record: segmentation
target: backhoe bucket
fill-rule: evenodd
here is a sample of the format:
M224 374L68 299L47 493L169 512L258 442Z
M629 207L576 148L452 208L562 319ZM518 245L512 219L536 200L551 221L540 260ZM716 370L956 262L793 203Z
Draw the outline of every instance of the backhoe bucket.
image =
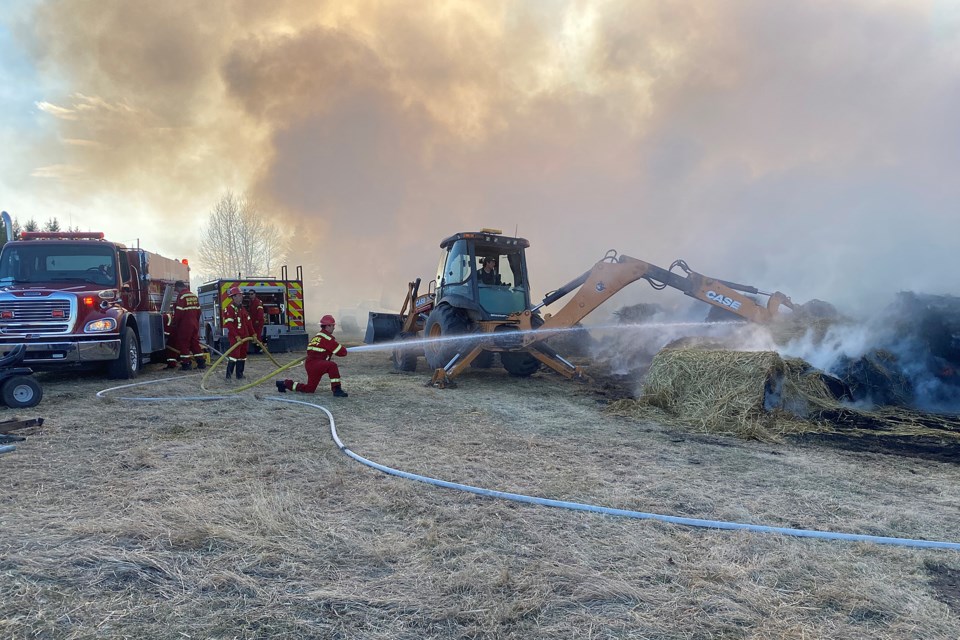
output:
M400 334L403 324L402 318L400 314L373 312L369 312L368 322L364 340L365 344L373 344L395 340Z

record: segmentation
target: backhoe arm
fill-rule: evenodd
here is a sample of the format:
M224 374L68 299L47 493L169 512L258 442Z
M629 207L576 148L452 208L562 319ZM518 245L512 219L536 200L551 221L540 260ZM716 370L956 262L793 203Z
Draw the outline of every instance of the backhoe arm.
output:
M789 298L780 292L768 294L753 287L707 277L689 269L684 261L678 260L667 270L647 262L611 251L589 271L544 298L542 304L536 308L551 304L579 287L573 298L555 314L547 314L542 329L555 329L572 327L612 296L636 280L645 279L657 290L667 286L677 289L689 296L734 313L749 321L762 323L771 321L780 305L794 308ZM770 296L767 305L763 307L744 293ZM685 275L671 271L678 266Z

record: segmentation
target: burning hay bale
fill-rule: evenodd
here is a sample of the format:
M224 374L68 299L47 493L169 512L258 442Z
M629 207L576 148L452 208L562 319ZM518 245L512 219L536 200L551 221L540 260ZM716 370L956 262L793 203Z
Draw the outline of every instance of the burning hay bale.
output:
M772 351L749 352L696 348L664 349L653 359L640 400L624 399L610 404L608 412L636 419L693 426L697 430L765 441L816 442L847 449L879 452L953 462L960 460L960 416L926 414L899 407L887 407L872 411L843 402L857 397L845 381L824 373L798 358L784 358Z
M883 350L875 350L856 359L845 357L840 359L834 368L838 375L846 381L850 388L852 397L857 400L866 401L873 404L900 407L909 407L914 397L913 385L904 372L895 355Z
M768 351L753 352L695 349L665 349L656 355L646 376L642 396L638 403L660 408L703 431L731 434L750 439L772 440L789 431L802 431L812 426L789 418L806 416L837 405L836 396L821 375L800 359L783 360L777 353ZM622 403L615 411L622 412L628 407Z

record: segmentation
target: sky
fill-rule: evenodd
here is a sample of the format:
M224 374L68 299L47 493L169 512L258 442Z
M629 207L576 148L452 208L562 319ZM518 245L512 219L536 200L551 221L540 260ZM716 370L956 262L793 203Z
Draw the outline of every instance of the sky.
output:
M0 207L20 220L53 218L176 258L195 259L207 214L225 191L246 194L294 240L289 260L316 275L308 297L321 311L367 304L399 309L408 280L434 276L441 238L486 226L527 238L532 287L541 295L578 276L612 249L665 267L680 257L698 272L786 293L796 301L824 299L845 310L866 312L887 304L898 290L960 295L960 178L960 3L916 0L703 1L553 0L324 1L180 0L147 3L122 0L0 0ZM637 283L616 300L673 303L682 296Z

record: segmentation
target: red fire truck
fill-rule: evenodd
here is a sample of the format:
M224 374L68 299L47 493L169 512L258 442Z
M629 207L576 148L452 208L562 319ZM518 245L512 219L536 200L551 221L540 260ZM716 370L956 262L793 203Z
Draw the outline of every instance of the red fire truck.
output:
M5 211L2 219L8 232L8 241L0 252L0 353L10 352L17 344L26 344L24 363L35 369L44 370L78 367L104 366L112 378L135 378L143 364L153 356L159 357L165 349L162 309L174 296L173 285L178 279L189 283L189 269L185 261L179 262L144 250L106 241L102 232L23 232L19 240L10 239L11 221Z
M197 292L201 308L201 337L207 345L223 352L229 347L222 321L222 314L230 301L225 292L235 285L243 291L243 307L248 307L250 295L254 291L263 303L265 314L264 340L268 349L274 353L302 351L306 349L308 338L304 319L302 266L296 266L296 278L288 278L287 267L283 265L280 277L268 276L213 280L200 285Z

